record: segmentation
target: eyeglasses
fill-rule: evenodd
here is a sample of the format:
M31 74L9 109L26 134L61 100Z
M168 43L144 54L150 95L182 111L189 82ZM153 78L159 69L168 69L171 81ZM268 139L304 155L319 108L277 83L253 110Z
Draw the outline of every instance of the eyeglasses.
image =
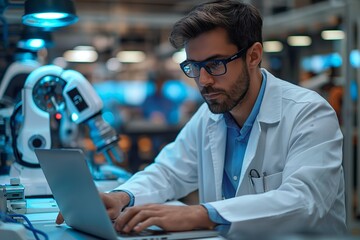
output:
M226 68L227 63L239 58L246 52L247 48L244 48L232 56L226 59L217 59L205 61L202 61L198 62L186 60L180 64L181 69L182 69L186 76L190 78L198 78L200 75L200 71L202 67L211 75L213 76L217 76L224 75L227 71L227 66Z

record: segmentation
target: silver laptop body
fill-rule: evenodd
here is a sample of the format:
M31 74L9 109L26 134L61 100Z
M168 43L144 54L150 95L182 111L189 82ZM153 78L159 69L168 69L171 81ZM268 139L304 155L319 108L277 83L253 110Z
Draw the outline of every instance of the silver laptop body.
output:
M36 149L35 153L49 185L53 195L65 220L66 224L77 230L105 239L130 239L134 240L143 239L185 239L211 237L217 236L217 232L207 230L166 233L163 231L145 231L145 233L129 235L117 233L114 229L111 221L107 214L105 207L100 197L90 172L83 152L79 149Z

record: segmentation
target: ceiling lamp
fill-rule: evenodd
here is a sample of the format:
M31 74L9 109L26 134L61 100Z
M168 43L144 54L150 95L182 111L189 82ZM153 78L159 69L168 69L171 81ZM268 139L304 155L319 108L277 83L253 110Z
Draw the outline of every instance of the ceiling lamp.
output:
M122 63L138 63L143 62L146 58L146 54L142 51L121 51L117 53L116 58Z
M310 46L312 42L312 39L308 36L289 36L287 39L288 44L291 46L299 47L304 46Z
M321 32L321 35L324 40L340 40L345 38L345 34L344 31L340 30L325 30Z
M72 0L25 0L25 12L22 18L22 23L29 26L40 27L47 29L62 27L73 24L78 21L78 17L76 16L74 4Z
M280 52L283 50L283 44L279 41L264 41L263 43L264 51L267 52L271 53Z
M77 46L79 47L75 47L74 50L69 50L65 52L63 56L67 62L89 63L91 63L96 62L98 58L98 54L92 46Z

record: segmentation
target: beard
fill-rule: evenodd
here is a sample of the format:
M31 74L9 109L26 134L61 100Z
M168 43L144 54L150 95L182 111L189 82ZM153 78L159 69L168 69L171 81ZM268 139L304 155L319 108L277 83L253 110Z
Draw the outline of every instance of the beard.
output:
M204 87L201 92L201 93L211 112L215 114L219 114L231 111L234 107L238 105L245 97L249 89L250 83L250 78L248 70L246 67L243 67L243 76L239 76L235 83L231 85L228 92L222 89L215 89L211 87ZM205 98L204 95L208 93L220 93L222 94L221 98L210 100Z

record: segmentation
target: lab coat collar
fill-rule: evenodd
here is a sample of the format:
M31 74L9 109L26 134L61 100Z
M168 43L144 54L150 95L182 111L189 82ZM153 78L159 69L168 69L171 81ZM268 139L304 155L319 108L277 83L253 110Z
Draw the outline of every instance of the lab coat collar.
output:
M263 99L257 119L260 122L270 124L274 123L279 122L281 118L282 106L282 88L278 86L281 84L281 81L276 81L280 79L278 79L266 70L265 69L261 69L262 73L266 75L267 79L265 91Z
M265 69L262 68L261 70L263 74L265 74L267 79L264 96L257 119L257 121L269 124L275 123L280 121L282 108L281 102L282 96L281 88L278 87L281 82L274 80L277 78L274 76ZM216 122L221 120L224 118L223 114L215 114L211 113L210 116L211 119Z

